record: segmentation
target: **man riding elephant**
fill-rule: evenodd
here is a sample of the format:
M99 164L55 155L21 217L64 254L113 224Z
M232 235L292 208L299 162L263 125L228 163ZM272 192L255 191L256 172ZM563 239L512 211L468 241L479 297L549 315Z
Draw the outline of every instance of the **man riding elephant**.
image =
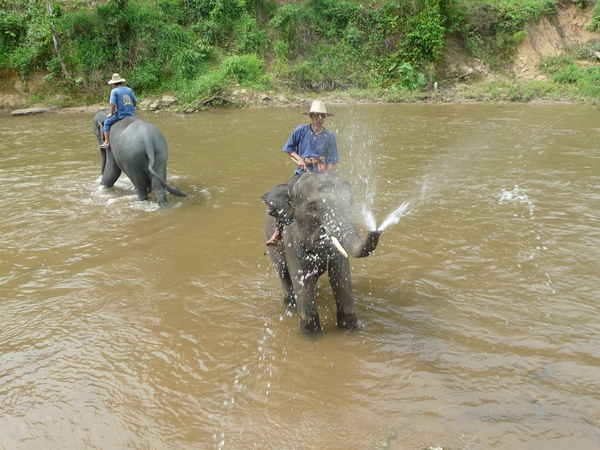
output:
M308 115L311 119L311 123L299 126L291 134L283 149L298 165L293 176L287 183L290 188L304 172L320 172L331 169L338 163L338 151L336 138L333 132L323 127L324 120L328 116L334 116L327 113L325 105L322 101L317 100L312 103L310 111L301 113ZM284 221L276 215L277 219L277 225L271 238L266 243L267 247L279 245Z
M110 111L104 123L104 142L99 146L102 148L108 148L110 144L109 141L109 134L111 126L117 121L129 116L135 116L135 108L137 104L137 99L132 89L123 85L126 80L120 77L119 73L114 73L111 80L107 82L110 85L114 85L115 87L111 92L109 101L110 105Z
M109 113L108 107L95 113L93 120L93 130L100 146L101 162L101 185L109 188L113 186L123 171L137 189L138 200L143 201L148 199L148 193L154 190L159 206L163 206L167 204L166 192L182 198L187 196L177 188L169 186L166 182L167 174L168 149L166 140L162 132L154 125L135 116L127 116L113 124L111 135L111 147L101 147L104 131L104 124Z

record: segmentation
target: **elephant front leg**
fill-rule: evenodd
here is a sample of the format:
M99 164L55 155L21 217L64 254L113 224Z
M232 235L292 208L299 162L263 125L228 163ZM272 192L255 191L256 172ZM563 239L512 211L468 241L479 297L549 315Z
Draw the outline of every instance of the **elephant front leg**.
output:
M296 306L296 297L293 286L293 282L289 272L285 257L285 251L279 247L268 247L267 251L273 263L282 286L283 294L283 299L287 309ZM268 226L270 219L267 217L267 223L265 236L268 238L272 235L273 228Z
M296 306L296 296L293 285L292 279L285 263L283 255L271 247L270 247L268 251L269 252L277 270L281 282L283 294L283 299L287 309Z
M300 319L300 328L303 333L308 334L313 334L322 330L318 313L316 308L314 290L314 285L313 288L304 293L303 298L298 293L296 302Z
M280 276L282 287L284 299L284 303L287 309L294 307L297 303L296 300L296 296L293 288L293 284L289 272L286 271L283 275Z
M328 277L333 291L336 302L337 314L337 325L342 328L350 329L356 327L358 323L355 312L350 269L350 264L347 258L340 257L330 261L328 273Z
M308 334L316 333L321 331L321 325L315 302L315 289L317 278L311 275L307 275L305 271L296 271L291 273L298 274L293 277L293 284L296 295L296 299L297 309L300 321L300 328L303 333Z

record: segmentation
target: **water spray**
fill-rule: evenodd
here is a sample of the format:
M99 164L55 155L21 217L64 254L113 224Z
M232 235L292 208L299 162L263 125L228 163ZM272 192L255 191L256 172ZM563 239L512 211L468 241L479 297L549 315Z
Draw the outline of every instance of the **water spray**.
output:
M364 203L360 208L361 215L369 231L377 231L382 232L389 227L398 223L401 218L416 210L417 204L425 198L428 190L428 184L426 177L418 194L411 200L405 201L398 207L390 213L389 213L378 228L376 225L376 220L372 211Z

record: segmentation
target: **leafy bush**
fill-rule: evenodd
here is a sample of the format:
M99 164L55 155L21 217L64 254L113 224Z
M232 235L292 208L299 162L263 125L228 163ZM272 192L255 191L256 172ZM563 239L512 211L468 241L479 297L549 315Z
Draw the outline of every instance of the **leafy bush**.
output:
M26 14L11 12L0 10L0 68L6 66L9 62L9 55L10 51L18 47L20 43L26 38L29 18Z
M299 64L298 64L293 67L289 74L292 85L297 88L302 90L305 89L315 90L318 88L312 83L319 77L319 72L313 63L309 61L305 61Z
M399 83L393 84L390 88L390 90L402 89L415 90L426 86L425 78L423 74L415 71L410 63L405 62L397 65L395 62L388 70L391 78L399 78Z
M49 25L44 14L45 10L38 4L31 4L25 3L12 10L0 10L0 68L18 69L22 77L26 76L33 67L43 66L44 60L50 57L50 49L47 44L50 38L50 30Z
M287 44L289 49L289 59L293 60L301 56L308 56L310 53L310 46L312 42L314 33L314 24L311 10L294 4L287 4L277 11L275 15L268 24L278 33L278 39Z
M546 74L552 76L559 71L564 69L574 64L574 62L572 58L565 56L552 56L543 60L540 64L540 69Z
M290 50L289 45L285 42L281 40L277 40L274 45L274 51L276 59L280 61L288 61L289 59Z
M541 68L545 74L547 74L552 81L568 89L574 89L577 91L567 94L572 97L596 98L600 93L600 67L596 66L579 67L571 57L551 57L544 60L541 64Z
M240 53L260 53L268 46L268 33L260 27L256 19L251 17L248 13L244 13L235 26L234 33L234 38L236 50Z
M181 86L181 97L184 102L197 105L199 101L210 98L226 89L229 84L229 80L220 71L215 71L204 75L200 76L184 86Z
M573 84L578 82L585 74L575 65L570 65L558 70L552 77L554 81L564 84Z
M152 91L158 89L161 83L162 67L159 61L152 59L144 61L140 61L140 64L133 71L131 75L127 78L129 86L136 92Z
M364 33L358 28L354 24L349 24L345 31L344 38L347 43L354 48L357 49L359 48L363 39Z
M255 55L244 55L242 56L235 56L225 59L221 65L221 71L224 77L228 78L235 81L240 84L249 84L257 81L262 72L263 63L261 59Z
M512 39L515 45L517 46L523 42L527 36L527 32L523 30L521 31L519 31L512 36Z
M347 27L360 12L360 6L349 2L337 0L311 0L309 4L312 10L312 17L314 18L317 30L324 35L335 36L342 36Z
M594 2L594 6L592 18L591 22L588 26L589 30L596 31L600 30L600 2Z
M445 44L445 29L441 26L442 21L438 0L427 0L421 12L409 20L408 32L403 43L403 53L410 62L417 63L434 61L440 56Z

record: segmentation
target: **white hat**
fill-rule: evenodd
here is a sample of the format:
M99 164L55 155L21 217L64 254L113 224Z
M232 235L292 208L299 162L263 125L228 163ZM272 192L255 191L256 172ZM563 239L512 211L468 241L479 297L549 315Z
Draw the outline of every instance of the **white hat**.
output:
M107 83L110 85L120 83L122 83L126 81L125 79L122 79L118 73L114 73L111 80Z
M327 113L326 108L324 102L323 102L319 100L314 100L311 106L310 111L306 112L302 112L302 114L309 115L313 113L324 114L327 116L334 116L333 114L329 113Z

